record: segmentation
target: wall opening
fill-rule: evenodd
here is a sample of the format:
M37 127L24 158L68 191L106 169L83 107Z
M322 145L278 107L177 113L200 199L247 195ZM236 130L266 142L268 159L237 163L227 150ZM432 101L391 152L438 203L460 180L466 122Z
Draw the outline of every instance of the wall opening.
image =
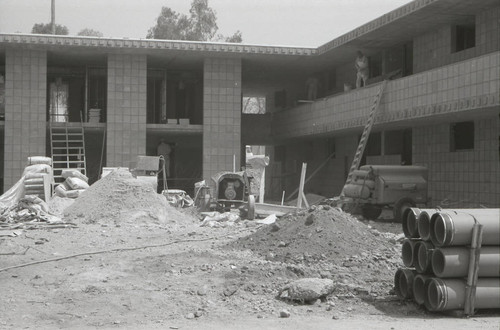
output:
M466 122L460 122L451 124L450 131L450 151L455 152L453 151L466 150L474 150L474 121L468 121Z
M247 114L265 114L266 112L266 97L264 96L243 96L242 113Z
M471 22L471 23L456 25L452 27L452 52L458 52L467 49L475 47L476 39L475 34L476 36L476 31L475 22Z

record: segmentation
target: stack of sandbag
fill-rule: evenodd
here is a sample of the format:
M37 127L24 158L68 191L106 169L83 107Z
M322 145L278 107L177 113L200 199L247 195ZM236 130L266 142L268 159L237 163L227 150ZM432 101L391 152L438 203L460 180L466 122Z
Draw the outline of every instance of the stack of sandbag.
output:
M88 177L83 174L77 169L66 169L62 171L62 177L66 179L63 183L58 185L55 189L55 195L66 198L78 198L82 192L89 188Z
M51 196L45 196L45 185L51 186L49 185L52 180L52 161L50 157L36 156L31 156L33 157L28 157L27 166L24 171L24 179L23 183L24 187L24 196L29 195L34 195L39 197L45 200ZM44 186L44 179L47 182Z

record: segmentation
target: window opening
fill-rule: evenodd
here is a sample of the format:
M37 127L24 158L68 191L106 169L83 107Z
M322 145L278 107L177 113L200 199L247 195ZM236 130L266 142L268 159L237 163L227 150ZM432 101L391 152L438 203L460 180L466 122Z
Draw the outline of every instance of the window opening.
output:
M245 96L243 97L243 101L242 112L245 114L265 114L266 112L266 98L262 96Z
M450 140L451 144L450 148L452 152L462 150L474 150L474 121L468 121L464 122L455 123L451 125L451 136Z

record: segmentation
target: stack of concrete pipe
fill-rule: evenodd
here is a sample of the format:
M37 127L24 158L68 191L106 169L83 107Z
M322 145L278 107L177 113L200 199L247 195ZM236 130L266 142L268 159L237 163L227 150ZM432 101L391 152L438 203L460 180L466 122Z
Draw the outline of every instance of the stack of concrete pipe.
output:
M500 209L428 209L410 208L403 215L403 231L406 237L402 244L402 257L405 268L398 269L395 275L395 290L397 295L404 299L412 299L430 311L463 310L466 302L466 290L471 254L470 248L473 228L476 223L482 224L482 236L481 247L479 251L478 276L475 293L474 309L500 309Z

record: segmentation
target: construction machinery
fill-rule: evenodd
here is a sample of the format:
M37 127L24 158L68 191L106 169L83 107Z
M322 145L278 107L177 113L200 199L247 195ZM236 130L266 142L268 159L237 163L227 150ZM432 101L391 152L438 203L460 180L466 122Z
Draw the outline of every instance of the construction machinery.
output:
M212 177L216 188L213 191L213 195L205 197L210 199L210 207L219 211L227 211L232 208L238 208L245 207L247 215L246 218L252 220L255 218L255 196L250 193L250 186L249 179L245 171L237 172L230 172L224 171L218 173Z
M368 219L375 219L379 217L384 207L389 207L393 209L394 219L400 221L406 209L420 205L426 205L428 198L428 186L427 182L428 172L427 168L420 166L375 165L364 165L357 170L353 171L350 183L346 184L343 189L343 203L351 205L350 209L355 209L359 207L364 217Z
M368 119L365 125L344 186L340 196L340 205L345 209L355 212L360 208L364 218L375 219L379 217L383 207L392 207L395 220L401 221L403 212L410 207L414 207L418 204L427 205L427 168L418 166L365 165L359 168L362 158L380 103L387 81L385 79L381 84L371 107Z

